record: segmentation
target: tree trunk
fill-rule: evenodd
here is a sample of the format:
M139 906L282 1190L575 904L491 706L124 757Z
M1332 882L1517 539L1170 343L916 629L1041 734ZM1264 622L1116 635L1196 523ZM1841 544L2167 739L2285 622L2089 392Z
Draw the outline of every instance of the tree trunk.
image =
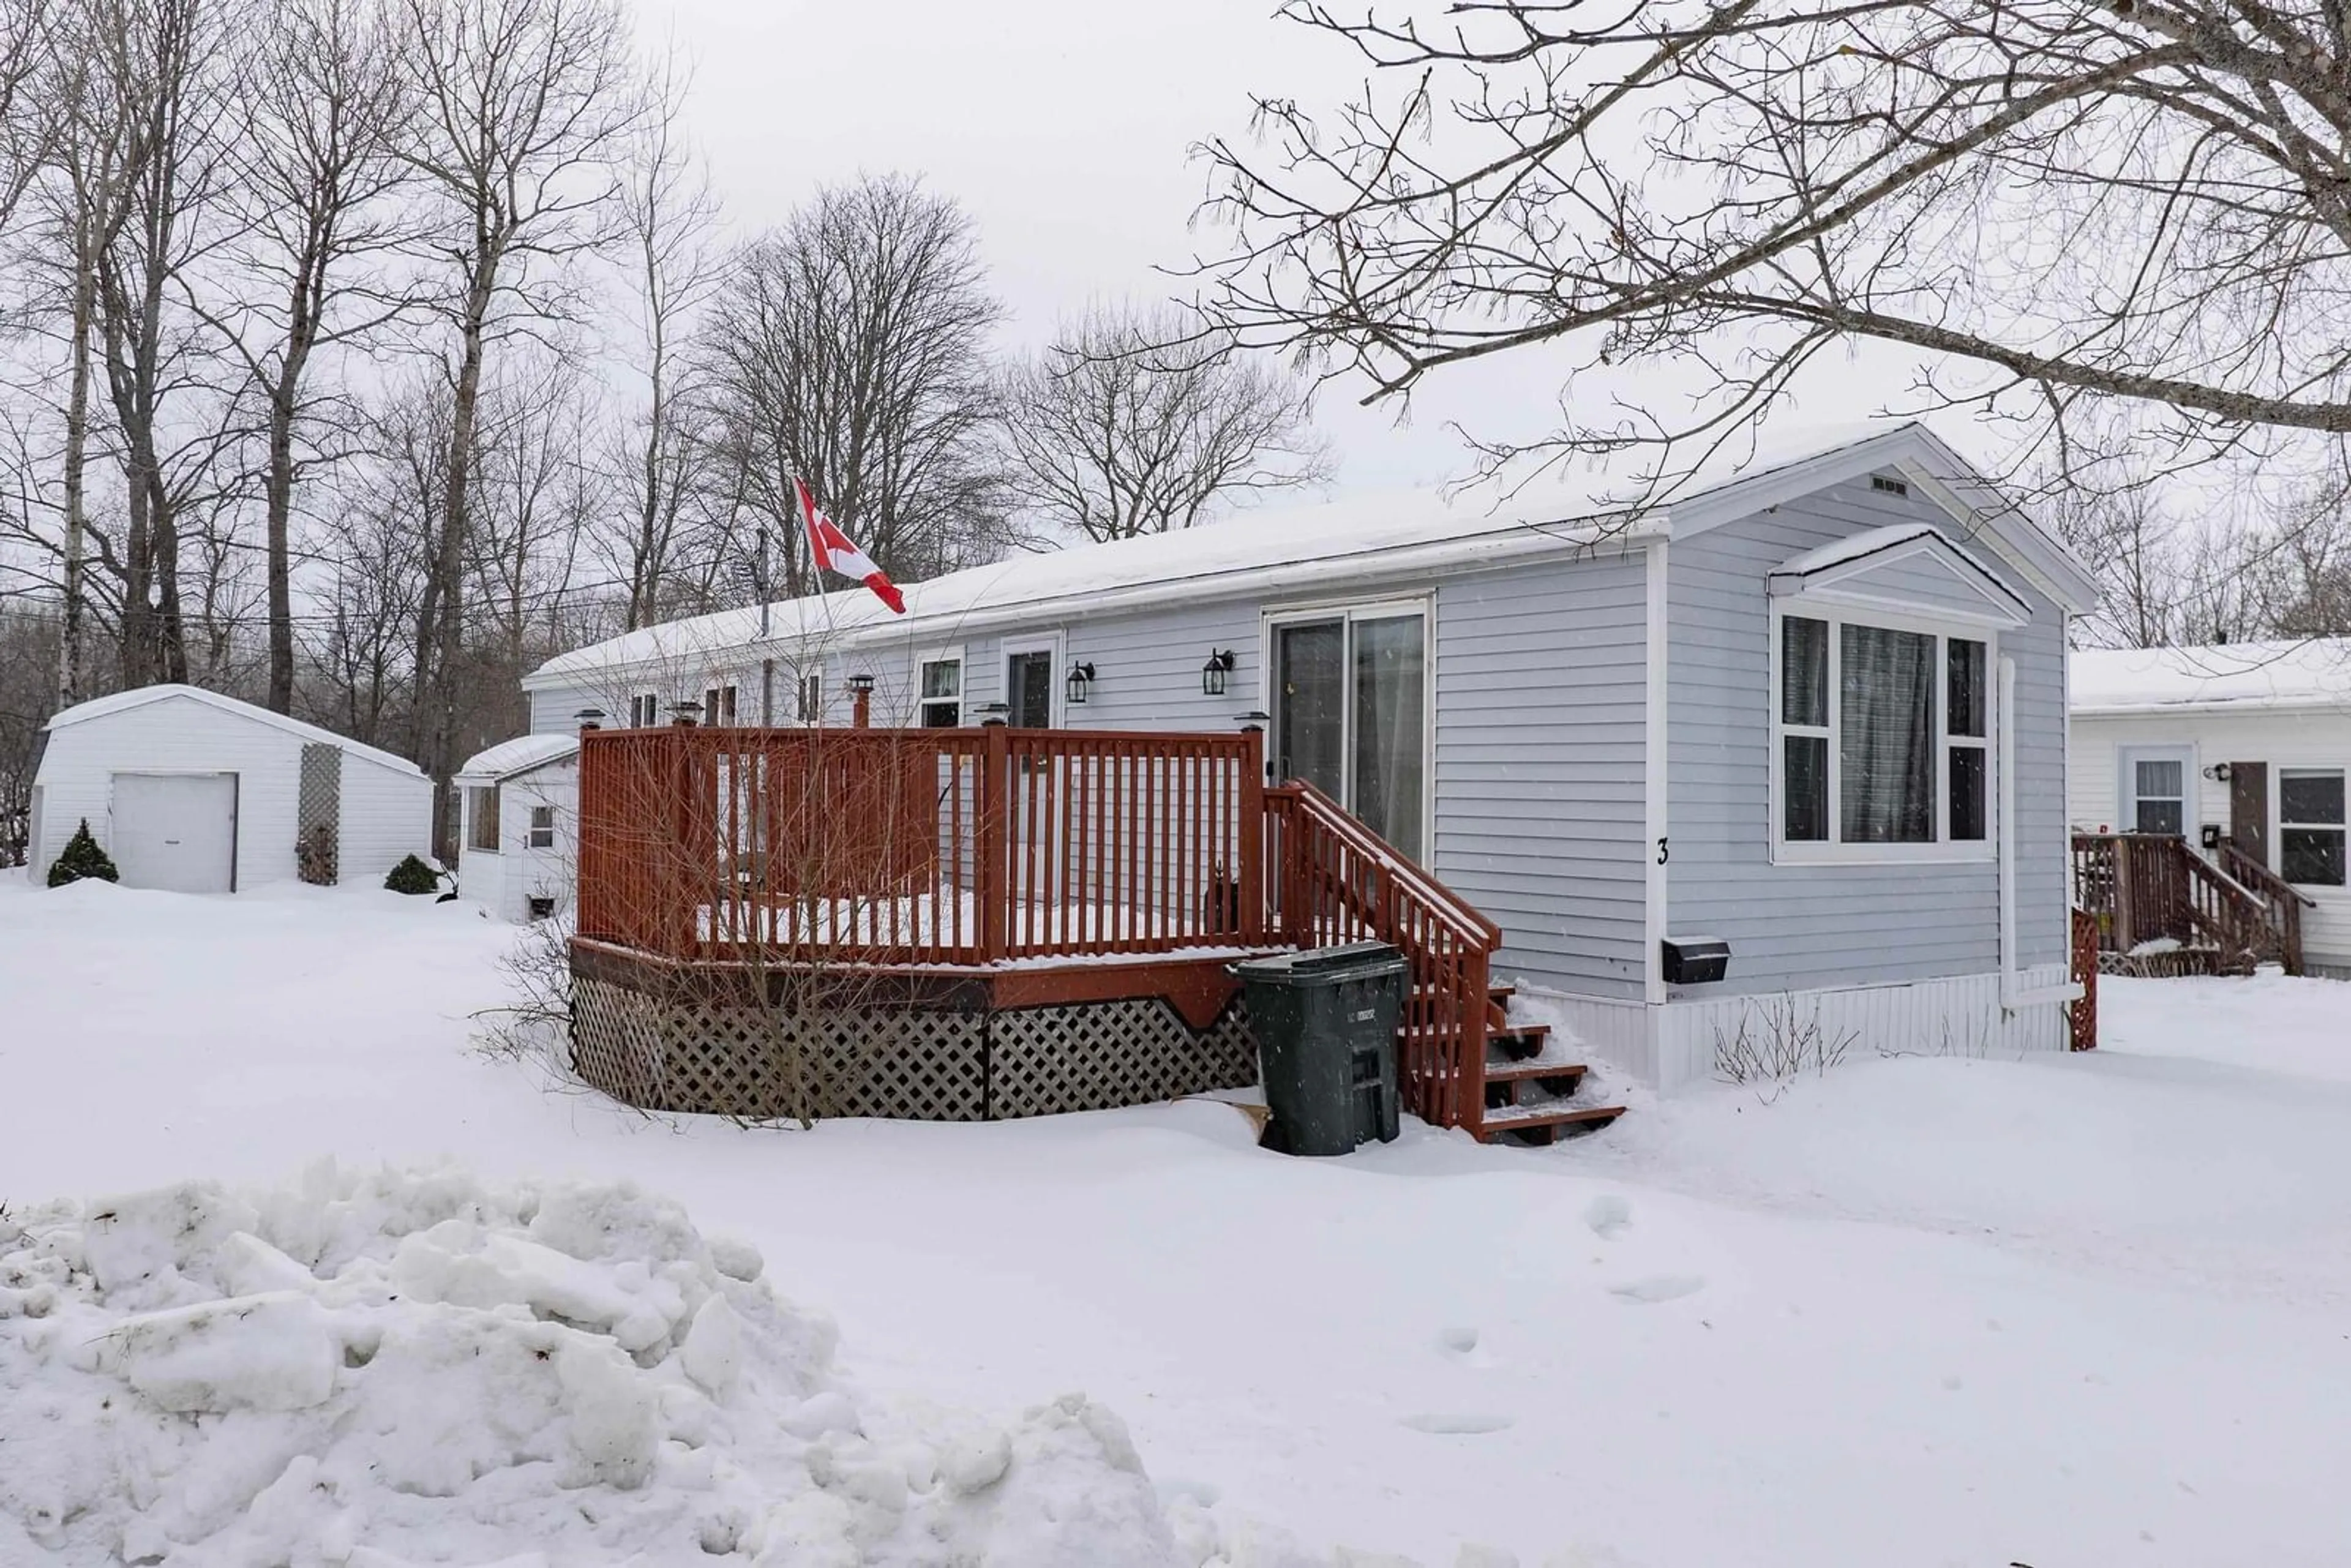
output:
M85 494L95 276L89 252L89 217L85 211L77 219L77 252L72 308L69 383L64 458L64 496L63 612L58 664L57 706L61 710L82 700L81 636L84 610Z
M461 331L461 360L454 391L449 452L444 485L442 532L431 575L438 612L434 632L423 766L435 782L435 851L445 862L453 860L456 850L451 780L455 768L456 688L463 655L463 584L475 438L484 360L485 332L497 264L494 250L484 246L469 281Z

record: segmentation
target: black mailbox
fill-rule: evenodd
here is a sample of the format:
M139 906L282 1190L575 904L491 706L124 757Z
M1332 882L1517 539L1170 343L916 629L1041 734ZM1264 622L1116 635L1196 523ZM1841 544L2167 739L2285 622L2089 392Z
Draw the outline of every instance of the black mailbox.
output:
M1726 939L1709 937L1665 938L1662 945L1665 981L1673 985L1690 985L1721 981L1725 977L1730 948Z

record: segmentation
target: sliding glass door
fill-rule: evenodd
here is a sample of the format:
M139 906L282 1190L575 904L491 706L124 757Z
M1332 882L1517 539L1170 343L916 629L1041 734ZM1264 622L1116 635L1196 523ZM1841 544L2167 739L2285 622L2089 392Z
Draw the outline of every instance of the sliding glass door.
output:
M1303 779L1329 793L1406 856L1421 857L1426 798L1426 618L1422 611L1369 607L1278 621L1272 626L1273 768L1277 778Z

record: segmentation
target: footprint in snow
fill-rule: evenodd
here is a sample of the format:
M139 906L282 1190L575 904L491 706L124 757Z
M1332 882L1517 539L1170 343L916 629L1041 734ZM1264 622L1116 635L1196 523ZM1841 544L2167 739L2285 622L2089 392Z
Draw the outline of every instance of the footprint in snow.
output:
M1491 1414L1462 1413L1416 1414L1403 1418L1402 1425L1418 1431L1438 1435L1482 1435L1504 1430L1514 1425L1515 1417Z
M1603 1194L1593 1198L1587 1206L1584 1214L1585 1223L1593 1233L1604 1239L1613 1239L1629 1226L1632 1211L1630 1201L1620 1194Z
M1610 1292L1624 1301L1642 1304L1655 1304L1690 1295L1703 1289L1707 1282L1703 1277L1692 1275L1659 1275L1611 1286Z

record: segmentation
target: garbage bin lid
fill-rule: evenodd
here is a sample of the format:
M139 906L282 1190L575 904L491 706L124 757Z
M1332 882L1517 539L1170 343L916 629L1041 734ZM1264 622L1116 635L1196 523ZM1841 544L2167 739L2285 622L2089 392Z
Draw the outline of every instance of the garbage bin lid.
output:
M1390 943L1365 941L1238 961L1230 967L1233 973L1243 979L1276 984L1293 984L1336 977L1343 974L1383 974L1405 967L1402 952Z

